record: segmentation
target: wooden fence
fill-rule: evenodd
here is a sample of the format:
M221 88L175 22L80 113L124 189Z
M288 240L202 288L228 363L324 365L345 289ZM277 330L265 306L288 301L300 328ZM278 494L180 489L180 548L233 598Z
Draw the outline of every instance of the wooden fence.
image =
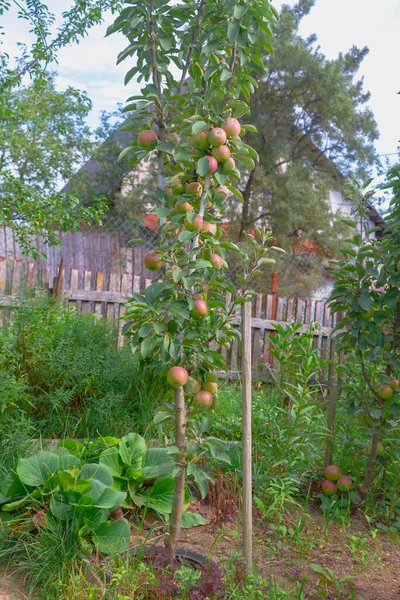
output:
M75 308L78 313L92 312L98 316L114 320L118 323L118 339L120 345L123 341L122 329L127 300L131 297L132 292L140 292L153 282L152 280L132 273L102 272L93 273L85 269L71 268L68 277L62 267L57 277L51 279L48 264L14 259L11 263L6 257L0 257L0 305L2 313L0 324L5 324L10 317L12 309L16 309L20 301L29 291L37 293L41 289L48 293L59 293L71 307ZM322 359L331 359L331 366L323 374L323 379L330 380L335 359L334 340L329 336L337 321L337 315L332 316L326 302L312 299L286 298L270 294L257 294L254 298L252 309L252 361L254 378L267 378L272 365L269 355L270 341L269 336L275 329L275 323L284 326L290 323L301 323L300 332L308 331L312 321L317 325L314 334L314 347L320 349ZM240 360L240 348L236 340L230 349L219 348L220 352L226 357L230 376L237 376ZM240 309L233 319L233 325L240 326Z

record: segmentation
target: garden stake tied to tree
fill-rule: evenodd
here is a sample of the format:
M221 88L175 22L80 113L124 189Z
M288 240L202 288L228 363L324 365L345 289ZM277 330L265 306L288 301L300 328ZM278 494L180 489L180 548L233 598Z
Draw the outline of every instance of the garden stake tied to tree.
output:
M237 186L241 176L239 168L252 169L258 159L257 152L241 139L247 131L255 131L254 126L238 121L250 111L249 100L257 84L253 74L260 78L265 72L263 53L271 53L272 28L278 15L268 0L243 0L240 4L229 0L174 3L157 0L130 0L106 33L123 32L130 44L118 55L118 63L128 58L136 58L125 78L126 85L133 78L145 83L139 95L129 97L125 112L133 111L131 121L122 128L134 131L137 138L121 155L130 156L130 165L148 161L153 153L157 153L158 177L157 191L160 241L156 250L145 257L145 266L153 271L164 270L164 278L151 284L143 294L134 294L128 305L125 334L130 336L134 355L151 364L155 377L166 377L175 391L175 403L161 410L153 420L173 432L175 444L168 449L175 457L177 470L169 532L165 538L166 556L170 561L174 558L179 540L187 476L193 477L203 498L206 494L209 475L198 464L201 457L229 461L222 441L210 436L205 437L209 420L204 417L200 426L192 417L202 411L217 408L217 371L226 370L225 358L213 347L228 347L240 334L231 324L236 309L251 299L250 281L263 264L275 262L270 256L272 238L266 230L257 230L255 236L245 233L251 248L250 255L243 254L237 245L223 238L221 223L225 201L231 193L241 202L242 196ZM227 264L225 258L227 250L238 253L243 263L243 275L238 277L240 290L226 278ZM172 72L177 66L181 76L177 81ZM196 430L198 434L193 440L187 433Z

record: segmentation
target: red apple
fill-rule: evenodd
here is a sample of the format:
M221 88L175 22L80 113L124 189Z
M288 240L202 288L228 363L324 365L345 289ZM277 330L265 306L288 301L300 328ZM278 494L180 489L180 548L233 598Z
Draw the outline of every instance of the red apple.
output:
M222 170L223 174L231 174L235 170L236 166L235 162L233 158L228 158L223 164Z
M214 223L208 223L204 221L203 222L203 231L206 231L211 233L214 235L216 234L217 230L217 225Z
M190 231L200 232L202 230L203 226L203 219L204 218L199 215L197 215L191 224L187 219L184 220L184 224L187 230Z
M180 214L184 214L189 211L190 212L192 212L194 210L192 205L190 203L186 202L182 203L176 203L175 206L175 210Z
M193 146L197 149L202 150L204 151L208 149L209 145L208 139L208 135L206 130L203 130L193 136L192 139Z
M335 494L337 491L337 487L333 482L329 480L325 480L322 484L322 490L323 494L327 496L331 496Z
M213 398L210 392L206 391L200 391L195 394L193 404L198 408L210 408L213 402Z
M180 138L178 134L176 132L172 132L168 134L167 135L167 139L168 139L176 144L177 144L180 142Z
M210 258L210 261L213 266L217 269L221 269L222 268L224 264L224 260L220 255L213 253Z
M207 155L205 158L209 161L209 168L207 173L209 174L213 174L218 168L218 163L216 159L212 156Z
M139 146L148 149L153 149L157 143L158 139L158 137L156 133L152 130L145 130L140 132L137 138L137 142Z
M384 384L379 387L378 394L381 398L385 400L389 400L392 398L393 394L393 389L390 385Z
M204 390L209 392L212 394L216 392L218 388L218 383L209 381L208 381L202 385Z
M172 196L173 194L173 190L171 186L167 185L165 185L164 188L164 194L167 196Z
M240 135L241 127L239 122L236 118L228 117L223 127L228 137L236 138L236 137Z
M194 303L194 307L191 312L192 317L196 320L200 319L208 315L209 313L209 309L208 305L205 301L201 300L196 300Z
M217 193L223 193L225 196L225 200L229 197L230 193L230 192L227 188L223 186L218 186L220 187L215 188L214 192Z
M227 135L224 129L217 127L212 127L208 133L207 139L209 144L210 145L214 147L219 147L226 143L227 139Z
M187 383L189 375L186 369L182 367L176 366L171 368L168 372L167 376L167 380L170 385L175 388L183 386Z
M197 198L201 198L203 192L203 188L201 184L197 182L191 182L187 184L186 185L186 193L191 194Z
M340 491L348 491L351 489L352 485L352 481L348 476L344 475L342 475L339 479L337 483L337 486Z
M327 480L332 481L336 481L339 479L340 475L340 470L338 466L334 465L330 465L328 466L327 466L324 473Z
M213 148L211 153L214 158L216 158L219 163L223 163L228 159L229 159L231 155L231 151L227 145L223 145L216 148Z
M144 260L144 264L147 269L151 271L155 271L159 269L163 266L164 262L160 259L160 255L156 252L150 252L145 255Z

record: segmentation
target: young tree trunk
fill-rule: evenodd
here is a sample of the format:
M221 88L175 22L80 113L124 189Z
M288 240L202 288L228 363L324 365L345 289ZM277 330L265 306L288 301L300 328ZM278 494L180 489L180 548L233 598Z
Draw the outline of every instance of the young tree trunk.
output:
M239 242L243 237L243 233L247 228L249 224L250 200L251 193L255 172L255 168L251 170L251 171L247 181L246 186L243 192L243 201L241 217L240 224L239 237L238 235Z
M371 446L371 450L368 459L367 467L363 482L360 491L360 493L362 500L365 500L370 488L373 478L376 461L378 444L380 440L380 425L372 438Z
M176 445L180 452L176 454L176 463L180 470L179 474L176 478L169 532L165 538L165 553L168 560L172 562L175 557L176 551L180 536L181 524L183 509L186 466L184 455L186 450L186 412L183 387L178 387L175 391L175 407L176 411L175 424L175 429Z

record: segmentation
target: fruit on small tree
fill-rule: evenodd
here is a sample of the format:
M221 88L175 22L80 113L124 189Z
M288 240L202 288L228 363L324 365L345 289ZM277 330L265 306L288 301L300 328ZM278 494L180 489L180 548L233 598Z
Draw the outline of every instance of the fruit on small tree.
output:
M217 127L212 127L208 133L207 138L209 145L213 146L214 147L219 147L226 143L227 139L227 135L224 129Z
M341 491L348 491L351 489L352 485L352 481L348 476L344 475L342 475L339 479L337 483L337 488Z
M236 165L234 159L230 157L230 158L227 159L223 164L222 170L223 174L232 174L236 168Z
M227 145L222 145L222 146L214 148L213 148L211 153L214 158L220 163L224 163L227 159L229 159L231 155L231 151Z
M191 376L189 376L187 384L186 384L184 389L186 393L190 394L194 394L201 390L201 383L198 379Z
M145 255L144 260L144 264L147 269L151 271L155 271L161 268L164 264L160 256L157 252L150 252Z
M217 230L217 225L214 223L210 223L203 221L203 231L206 231L211 233L214 235L216 234Z
M240 135L241 127L239 122L236 118L228 117L223 127L228 137L233 138L235 138Z
M196 320L200 319L208 315L209 313L209 308L207 303L203 300L195 300L193 309L192 309L191 313L192 317Z
M208 160L209 164L209 168L207 174L213 174L218 168L218 163L216 159L212 156L208 155L205 158Z
M158 139L158 135L152 130L145 130L140 132L137 138L137 142L140 147L147 149L152 149L156 146Z
M369 310L364 313L361 314L362 319L367 320L371 319L373 317L374 313L373 309L371 307Z
M389 400L392 398L393 394L393 389L390 385L386 384L384 384L379 387L378 392L379 396L383 399L385 400Z
M172 132L167 135L167 137L168 139L176 144L177 144L180 142L180 138L178 134L176 132Z
M384 452L384 447L382 443L383 442L378 442L377 447L376 455L379 456L381 456ZM367 447L367 454L369 455L371 452L372 447L372 443L370 442Z
M170 279L172 278L173 272L175 270L178 272L182 272L182 269L177 265L171 265L167 267L165 276Z
M323 494L327 496L333 496L337 491L337 486L332 481L328 480L324 480L321 486Z
M218 383L210 381L208 381L203 384L203 389L206 391L211 393L212 394L216 392L218 388Z
M339 479L340 475L340 470L338 466L336 465L330 465L328 466L327 466L324 473L327 480L332 481L336 481Z
M215 253L213 253L210 258L210 261L213 266L217 269L221 269L223 267L224 263L224 259L219 255Z
M203 228L203 217L199 215L197 215L193 221L194 222L191 222L187 219L184 220L184 224L187 230L190 231L200 232Z
M169 185L165 185L164 188L164 192L166 196L172 196L173 194L173 190L171 186Z
M203 192L203 188L201 184L197 182L191 182L187 184L186 185L186 193L190 194L196 197L196 198L200 198L201 197Z
M211 393L210 392L201 390L202 391L197 392L194 396L193 404L198 408L210 408L213 403L213 398Z
M175 388L183 386L187 383L189 375L187 370L182 367L176 366L171 368L168 372L167 376L167 380L168 384Z
M209 145L208 139L208 135L206 130L203 130L193 136L192 139L193 146L197 149L202 150L204 151L208 149Z
M230 192L229 189L223 186L220 186L214 189L215 193L221 193L225 195L225 201L229 196Z
M390 384L393 389L398 389L400 385L400 381L396 378L392 378L391 380L391 384Z
M190 203L186 202L182 203L177 203L175 204L175 208L176 212L180 214L184 214L187 212L191 212L194 210L192 205Z

